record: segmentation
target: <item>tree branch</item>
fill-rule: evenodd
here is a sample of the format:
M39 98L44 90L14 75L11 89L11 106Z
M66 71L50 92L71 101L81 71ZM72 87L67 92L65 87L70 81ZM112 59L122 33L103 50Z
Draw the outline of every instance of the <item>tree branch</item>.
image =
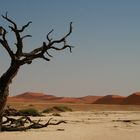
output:
M71 49L70 50L70 52L72 52L72 48L75 46L66 45L61 48L57 48L52 46L50 49L53 49L59 51L63 50L67 48Z
M1 26L1 28L3 32L1 36L2 36L2 40L1 38L0 41L1 45L5 48L9 55L10 55L11 59L14 59L14 54L10 47L6 38L6 33L7 33L5 29Z
M24 38L31 37L33 36L30 35L26 35L22 37L22 41Z
M22 52L23 45L22 40L20 36L20 34L17 27L16 23L12 20L8 18L7 13L6 13L5 17L3 14L2 17L13 25L14 26L9 26L10 29L11 27L11 29L15 34L17 42L16 44L17 48L16 55L19 59L19 57Z
M22 32L23 32L25 28L27 28L29 25L30 24L33 22L29 21L26 25L22 26L23 27L19 30L17 31Z
M72 32L72 22L70 22L70 26L69 31L66 35L58 40L53 40L55 41L50 42L50 46L49 49L53 49L59 51L63 50L67 48L71 49L70 50L71 53L72 51L72 49L74 46L67 45L66 40L66 39ZM64 45L64 46L60 48L54 47L53 45L55 44L62 43L63 41Z
M39 57L42 58L47 61L50 61L50 59L49 59L43 55Z
M2 17L13 25L16 30L17 28L17 26L15 22L10 19L9 19L7 15L8 15L8 12L6 12L5 17L3 14Z
M24 30L24 29L28 27L30 23L31 25L32 22L31 21L26 24L27 25L22 26L22 28L20 29L18 29L17 25L14 21L9 18L8 17L7 12L5 16L3 14L2 16L3 18L12 24L13 25L8 27L15 33L16 39L16 47L17 45L16 55L15 53L16 57L20 59L21 55L22 55L23 47L23 39L27 37L31 37L31 35L26 35L22 37L21 38L20 32L21 34Z
M53 39L48 36L55 30L52 29L47 35L46 37L49 42L53 41L51 40Z
M58 43L65 42L66 38L72 33L72 22L70 22L70 27L69 31L65 36L58 40L55 40L51 42L51 45Z

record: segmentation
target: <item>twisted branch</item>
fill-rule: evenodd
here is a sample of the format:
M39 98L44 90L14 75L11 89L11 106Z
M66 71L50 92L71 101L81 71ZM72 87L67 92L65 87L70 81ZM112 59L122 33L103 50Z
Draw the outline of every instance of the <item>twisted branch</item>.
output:
M66 121L61 120L55 123L51 123L49 122L53 119L51 118L44 124L40 123L41 120L36 121L30 120L32 119L28 116L24 116L18 119L11 118L6 116L5 119L6 117L6 121L4 121L2 127L2 131L23 131L31 129L38 129L42 128L47 127L50 125L58 125L62 123L66 123Z

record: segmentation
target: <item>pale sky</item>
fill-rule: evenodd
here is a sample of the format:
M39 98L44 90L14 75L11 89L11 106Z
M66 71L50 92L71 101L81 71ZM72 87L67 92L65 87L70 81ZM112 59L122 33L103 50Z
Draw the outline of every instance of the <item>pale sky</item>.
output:
M73 53L69 53L69 49L62 52L52 52L53 57L50 62L46 62L40 59L35 61L30 65L26 65L21 68L18 74L13 81L12 85L10 87L10 96L19 94L28 91L37 92L41 92L58 96L68 96L73 97L92 95L98 95L117 94L126 96L132 93L140 90L140 0L0 0L0 14L4 14L8 10L8 15L20 26L26 24L30 19L33 23L29 26L24 34L31 34L33 38L29 38L24 42L26 51L40 46L46 39L46 35L53 27L54 31L52 35L53 39L63 36L69 29L69 23L73 20L73 32L68 39L70 45L77 46L73 49ZM0 74L4 74L10 63L8 55L0 45ZM9 29L9 41L14 50L14 37L10 37L13 35ZM7 24L1 17L0 20L0 24L8 29Z

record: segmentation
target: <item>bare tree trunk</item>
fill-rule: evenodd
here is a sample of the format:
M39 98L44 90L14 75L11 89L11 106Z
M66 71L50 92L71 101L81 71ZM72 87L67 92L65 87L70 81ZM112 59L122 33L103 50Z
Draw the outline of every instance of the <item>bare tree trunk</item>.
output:
M18 62L19 61L13 61L10 66L6 73L3 74L0 78L0 130L1 132L2 122L3 112L6 104L7 98L9 94L9 86L12 81L12 80L15 76L17 73L19 69L20 65Z
M2 93L1 91L0 96L0 130L1 132L2 122L3 114L4 108L6 104L7 99L9 92L8 90L6 94L6 92Z

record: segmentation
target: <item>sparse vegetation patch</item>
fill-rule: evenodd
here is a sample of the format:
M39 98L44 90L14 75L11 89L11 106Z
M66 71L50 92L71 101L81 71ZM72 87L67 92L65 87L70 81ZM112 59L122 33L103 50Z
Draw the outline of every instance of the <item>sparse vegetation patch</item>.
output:
M58 111L63 112L68 111L72 111L72 109L66 106L54 106L53 108Z
M44 113L50 113L54 111L54 109L52 108L46 108L46 109L41 112Z
M27 109L19 110L20 114L24 116L40 116L41 115L38 111L38 110L31 108L32 109Z
M72 111L72 109L66 106L53 106L52 108L48 108L44 110L43 109L43 113L50 113L55 112L59 112Z

